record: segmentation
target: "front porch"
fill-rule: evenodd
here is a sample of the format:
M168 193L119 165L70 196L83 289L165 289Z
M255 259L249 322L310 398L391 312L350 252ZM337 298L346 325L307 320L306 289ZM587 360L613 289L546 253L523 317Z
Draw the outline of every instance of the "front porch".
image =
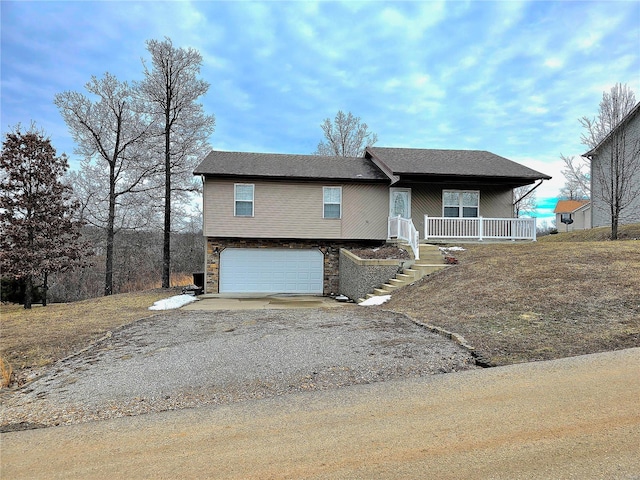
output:
M388 218L388 238L406 241L412 248L415 255L420 251L418 246L421 240L428 241L472 241L476 242L489 241L514 241L519 240L536 241L536 218L495 218L473 217L462 218L454 217L431 217L424 215L424 230L422 240L411 219L398 216Z

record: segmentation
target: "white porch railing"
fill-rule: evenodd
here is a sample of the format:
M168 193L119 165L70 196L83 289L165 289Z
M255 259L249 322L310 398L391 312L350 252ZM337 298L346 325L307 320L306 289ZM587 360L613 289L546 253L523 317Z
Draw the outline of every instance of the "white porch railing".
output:
M469 218L429 217L425 215L425 239L434 238L473 239L481 241L485 239L531 240L536 242L536 218L485 218L481 217Z
M388 218L388 238L397 238L406 241L411 246L415 259L419 261L419 234L411 219L402 218L401 216Z

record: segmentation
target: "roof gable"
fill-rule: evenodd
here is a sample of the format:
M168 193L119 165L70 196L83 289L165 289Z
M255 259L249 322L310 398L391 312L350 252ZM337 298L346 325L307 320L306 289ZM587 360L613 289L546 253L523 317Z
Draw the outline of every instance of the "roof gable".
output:
M396 176L408 175L462 176L467 177L518 178L535 180L540 179L551 179L549 176L487 151L471 150L414 149L401 148L367 147L367 154L382 164L381 168Z
M554 210L554 213L573 213L581 208L590 204L590 200L559 200Z

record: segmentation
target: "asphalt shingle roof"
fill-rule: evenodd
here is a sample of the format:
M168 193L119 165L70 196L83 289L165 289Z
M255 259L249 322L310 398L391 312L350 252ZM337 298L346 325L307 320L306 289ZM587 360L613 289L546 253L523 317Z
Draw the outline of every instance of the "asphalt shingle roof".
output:
M386 175L377 168L370 160L363 158L350 158L327 156L234 152L211 151L193 172L197 175L233 176L247 176L279 178L322 179L366 181L388 181Z
M388 166L394 175L424 175L498 177L535 179L550 179L551 177L505 158L487 151L471 150L455 150L421 149L374 147L368 147L367 151Z
M588 200L559 200L554 210L554 213L572 213L574 212L583 206L591 202Z
M400 176L424 176L496 178L525 180L550 179L549 176L502 157L486 151L468 150L447 150L367 147L367 158L349 158L329 156L211 151L195 169L194 174L233 177L248 177L332 180L367 181L390 181L385 172L395 176L394 181ZM386 166L384 172L374 164L369 155Z

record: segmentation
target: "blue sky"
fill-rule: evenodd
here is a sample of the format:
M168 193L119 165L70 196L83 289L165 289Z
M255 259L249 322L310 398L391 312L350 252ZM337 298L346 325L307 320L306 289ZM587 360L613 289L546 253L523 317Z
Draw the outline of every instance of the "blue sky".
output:
M617 82L627 83L640 99L640 1L434 2L128 2L22 2L1 1L1 134L17 123L35 122L49 134L58 153L67 152L74 167L78 158L66 126L53 103L54 94L67 90L82 91L92 75L100 77L107 71L123 81L141 80L146 39L171 38L175 46L196 48L205 58L201 76L212 85L202 102L207 113L216 115L216 130L210 141L215 149L284 153L312 153L322 138L320 123L341 109L359 116L379 136L378 146L488 150L555 177L538 189L539 217L548 217L563 181L559 156L584 153L578 117L595 115L603 92Z

